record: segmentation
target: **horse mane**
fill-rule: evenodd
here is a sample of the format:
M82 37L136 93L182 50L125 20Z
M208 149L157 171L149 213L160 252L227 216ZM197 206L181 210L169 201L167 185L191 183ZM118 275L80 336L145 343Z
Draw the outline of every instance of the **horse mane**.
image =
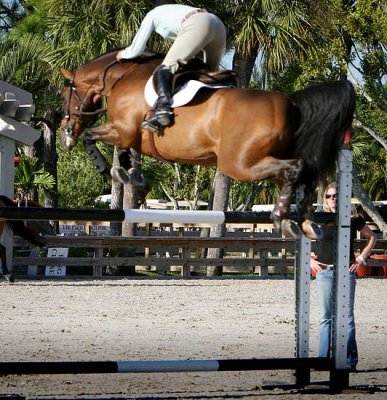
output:
M161 59L165 57L165 54L157 53L144 52L137 57L132 59L124 59L121 61L122 63L129 62L134 62L139 64L143 64L156 59ZM105 58L109 58L110 59L114 54L114 57L119 50L110 50L105 53L98 56L93 59L82 66L87 66L96 62L101 61Z

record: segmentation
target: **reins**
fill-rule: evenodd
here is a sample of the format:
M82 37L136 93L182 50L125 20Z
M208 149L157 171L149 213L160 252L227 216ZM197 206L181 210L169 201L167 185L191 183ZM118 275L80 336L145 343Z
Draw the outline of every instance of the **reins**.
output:
M74 85L74 72L70 81L66 79L64 85L70 88L67 99L68 108L68 112L66 112L66 115L69 115L70 100L71 92L72 90L80 102L79 110L74 114L78 117L82 115L88 116L104 114L107 112L107 108L100 108L94 111L84 111L82 110L84 102L83 102L85 97L81 98L78 93L76 88ZM104 70L99 73L96 77L90 84L86 91L86 94L91 89L101 74L103 74L102 78L103 86L99 94L101 94L105 87L105 79L108 71L111 67L119 62L115 59L104 68ZM114 82L108 92L109 94L116 85L122 79L135 68L136 64L133 64L127 71Z

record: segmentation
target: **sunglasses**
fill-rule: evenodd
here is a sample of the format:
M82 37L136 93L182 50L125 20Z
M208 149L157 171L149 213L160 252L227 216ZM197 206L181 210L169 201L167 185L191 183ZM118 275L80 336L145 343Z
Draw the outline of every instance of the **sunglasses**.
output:
M337 195L335 194L328 194L324 197L327 199L331 199L329 198L336 199Z

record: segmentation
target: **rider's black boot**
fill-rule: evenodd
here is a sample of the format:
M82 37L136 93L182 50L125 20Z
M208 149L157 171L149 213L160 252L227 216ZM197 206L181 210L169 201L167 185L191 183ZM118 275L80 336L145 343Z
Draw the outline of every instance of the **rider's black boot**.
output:
M158 123L162 126L167 126L171 125L173 117L173 113L171 109L172 100L171 91L171 82L172 74L168 67L162 65L157 69L158 83L158 88L157 92L159 97L158 98L155 111Z
M155 109L155 115L152 117L147 119L142 123L142 127L149 128L157 131L160 126L170 126L173 121L173 112L171 108L172 101L171 88L171 82L172 74L168 67L164 65L160 65L157 70L157 90L158 98L156 102Z

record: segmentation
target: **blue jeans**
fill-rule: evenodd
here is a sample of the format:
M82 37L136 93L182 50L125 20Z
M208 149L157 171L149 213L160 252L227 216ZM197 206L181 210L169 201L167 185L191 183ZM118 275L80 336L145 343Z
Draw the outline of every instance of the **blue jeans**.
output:
M329 270L318 273L316 277L318 298L320 315L319 330L319 357L330 357L330 353L332 329L333 297L334 297L334 272ZM347 356L347 365L350 369L356 367L358 360L358 356L356 340L356 334L354 314L354 302L356 281L355 277L355 273L349 272L349 300L347 326L348 333Z

